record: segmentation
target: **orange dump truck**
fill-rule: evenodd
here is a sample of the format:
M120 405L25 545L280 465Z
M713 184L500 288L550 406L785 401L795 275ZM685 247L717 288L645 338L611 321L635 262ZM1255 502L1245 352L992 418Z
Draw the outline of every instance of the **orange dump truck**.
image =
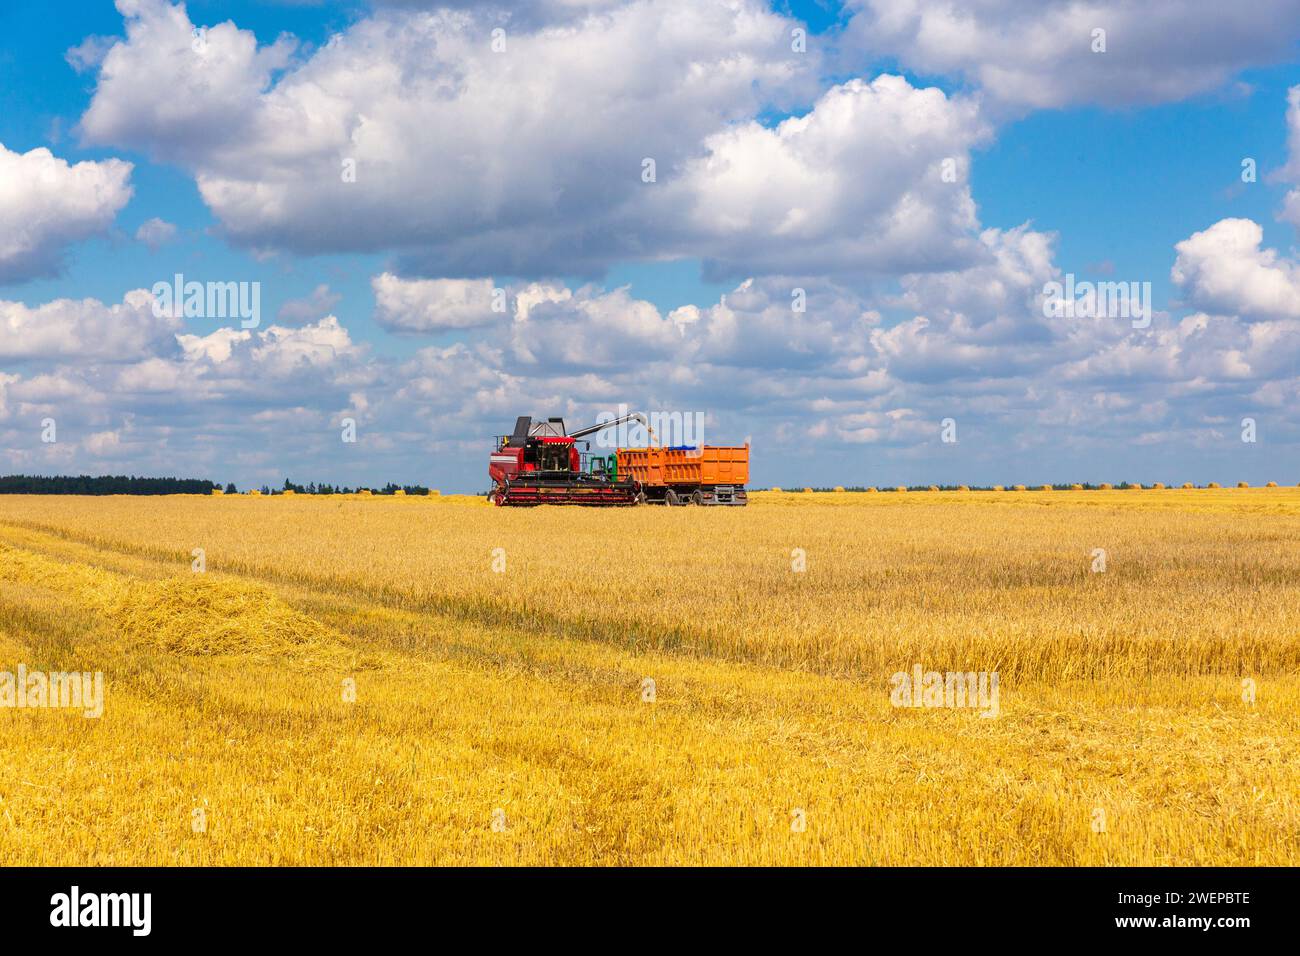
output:
M617 451L617 473L620 478L635 480L641 484L642 501L675 505L695 504L706 505L746 505L747 498L744 486L748 482L749 446L706 446L623 448Z

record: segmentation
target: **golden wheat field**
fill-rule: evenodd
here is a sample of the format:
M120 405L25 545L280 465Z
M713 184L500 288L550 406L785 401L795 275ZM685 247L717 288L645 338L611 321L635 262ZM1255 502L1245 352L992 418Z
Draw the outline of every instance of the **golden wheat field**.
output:
M0 497L0 670L103 671L104 709L98 720L64 708L0 708L0 862L7 864L892 864L1297 864L1300 848L1300 489L755 494L747 509L496 509L472 497ZM1001 709L992 719L973 709L894 707L890 676L917 666L928 670L998 672Z

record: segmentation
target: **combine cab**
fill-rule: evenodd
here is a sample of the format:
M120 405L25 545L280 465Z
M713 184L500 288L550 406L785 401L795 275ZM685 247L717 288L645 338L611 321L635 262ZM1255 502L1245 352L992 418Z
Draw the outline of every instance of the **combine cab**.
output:
M493 486L490 496L495 505L529 506L542 504L597 505L636 505L641 489L637 481L619 479L617 456L591 456L579 450L577 439L634 419L645 425L644 417L635 413L621 419L592 426L567 434L562 418L536 422L528 416L520 416L511 435L499 437L489 463L489 473Z

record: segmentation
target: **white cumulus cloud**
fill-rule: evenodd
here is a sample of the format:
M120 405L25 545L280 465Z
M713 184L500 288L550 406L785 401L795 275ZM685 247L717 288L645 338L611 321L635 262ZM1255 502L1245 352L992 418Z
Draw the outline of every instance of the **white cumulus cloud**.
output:
M180 328L180 320L167 315L154 315L154 297L145 289L127 292L122 303L107 305L95 299L58 299L32 308L21 302L0 300L0 358L11 360L57 359L126 362L175 349L175 334Z
M1239 315L1247 319L1300 318L1300 265L1280 256L1276 250L1262 248L1263 229L1253 220L1235 218L1222 220L1176 244L1177 257L1171 272L1174 282L1181 286L1189 303L1195 307L1222 314Z
M984 0L968 3L923 0L852 0L853 17L848 28L849 42L870 53L897 58L905 67L923 75L949 75L968 79L1004 105L1021 108L1046 108L1081 104L1128 105L1168 102L1220 88L1240 70L1287 60L1294 54L1294 39L1300 27L1300 7L1291 0L1261 0L1245 5L1212 0Z
M41 147L22 154L8 150L0 143L0 283L9 283L58 274L68 245L107 230L116 215L132 196L130 163L117 159L71 164Z
M436 280L406 279L386 272L372 278L372 288L376 301L375 320L384 328L397 333L433 333L455 329L465 329L488 325L504 320L504 293L499 298L502 311L494 311L494 286L492 280L442 279Z

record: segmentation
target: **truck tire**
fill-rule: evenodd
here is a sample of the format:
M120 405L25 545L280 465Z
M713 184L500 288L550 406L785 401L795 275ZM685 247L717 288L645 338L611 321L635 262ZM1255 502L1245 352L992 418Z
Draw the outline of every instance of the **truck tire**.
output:
M689 500L690 504L698 506L704 504L704 495L702 491L697 489L690 496Z
M671 506L676 506L682 503L681 502L675 490L669 488L666 492L664 500L666 505Z
M646 505L647 501L647 497L643 491L639 491L635 496L632 503L636 506Z

